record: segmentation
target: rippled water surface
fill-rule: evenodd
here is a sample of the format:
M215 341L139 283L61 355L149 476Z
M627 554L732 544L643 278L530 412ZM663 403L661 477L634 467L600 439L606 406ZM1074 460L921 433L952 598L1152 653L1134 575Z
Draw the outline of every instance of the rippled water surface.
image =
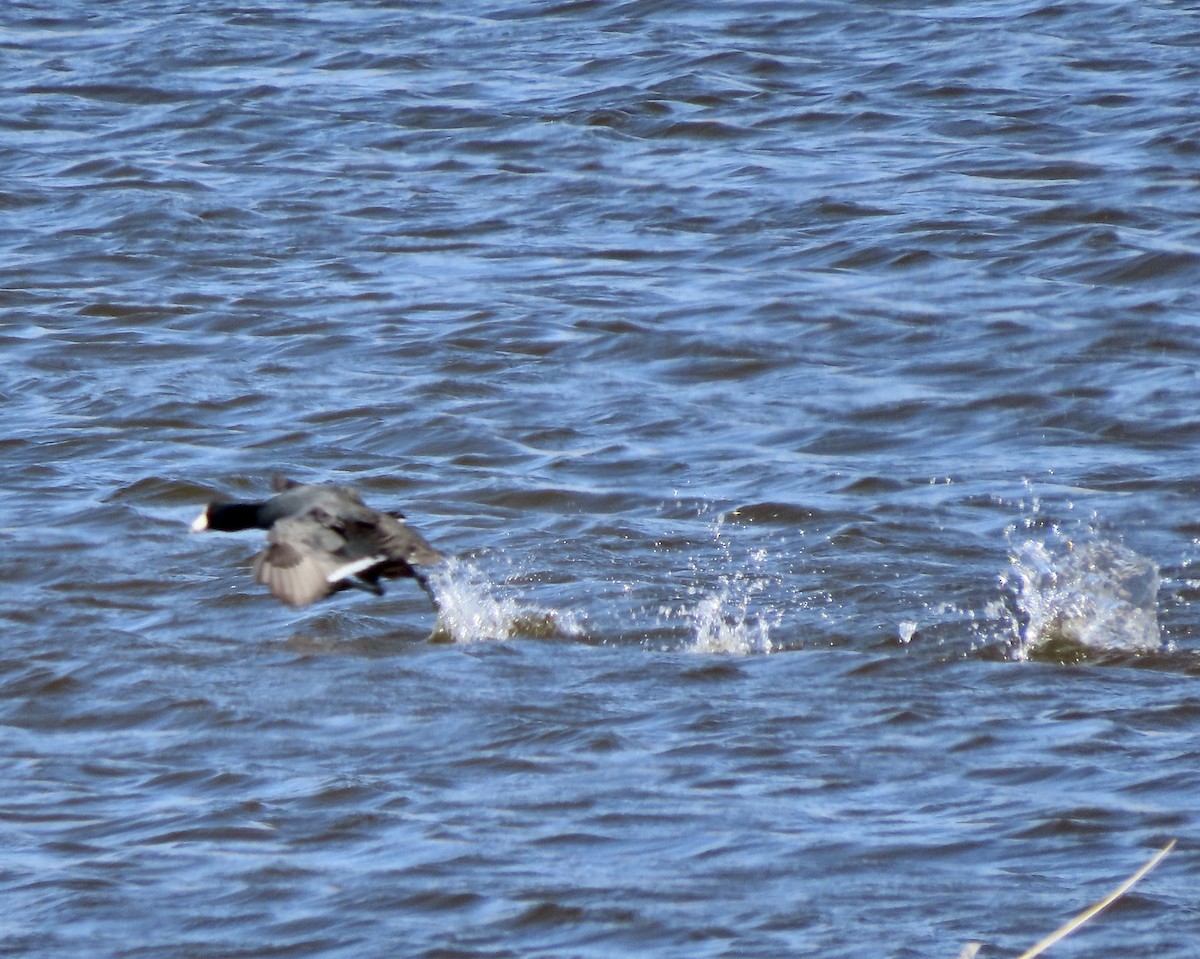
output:
M1060 946L1057 955L1195 957L1200 934L1200 691L1200 518L1200 14L1185 3L572 2L516 4L9 2L0 7L0 452L1 954L37 957L912 957L1017 954L1108 891L1173 837L1180 846L1118 906ZM213 495L261 496L274 473L353 484L380 508L396 508L455 561L435 576L442 616L409 581L297 611L278 604L247 574L260 534L187 536L187 523Z

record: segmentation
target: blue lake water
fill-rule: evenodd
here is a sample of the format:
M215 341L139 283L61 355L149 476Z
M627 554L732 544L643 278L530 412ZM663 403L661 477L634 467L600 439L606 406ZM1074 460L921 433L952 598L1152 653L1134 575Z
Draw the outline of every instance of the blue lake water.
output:
M505 4L61 2L0 8L0 463L0 892L0 954L36 957L952 957L977 940L981 958L1016 955L1108 891L1174 837L1180 846L1128 896L1054 953L1192 959L1199 936L1200 671L1200 12L1178 3L678 3L671 0ZM298 611L277 604L248 574L260 534L187 536L187 524L209 498L264 496L274 473L353 484L377 507L398 509L455 562L435 577L442 615L410 581Z

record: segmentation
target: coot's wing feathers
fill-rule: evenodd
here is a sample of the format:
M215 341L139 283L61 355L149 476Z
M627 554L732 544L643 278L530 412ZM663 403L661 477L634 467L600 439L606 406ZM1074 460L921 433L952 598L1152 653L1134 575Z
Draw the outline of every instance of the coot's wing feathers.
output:
M367 506L355 495L352 502L348 497L338 500L336 513L317 503L307 514L339 533L346 542L341 557L349 562L376 555L380 564L379 574L394 576L410 575L407 565L433 565L444 561L446 557L427 542L396 513L378 511ZM339 488L339 492L354 493L347 488Z
M253 570L256 581L267 586L278 599L293 606L304 606L323 598L338 588L336 574L346 561L338 557L344 550L345 540L337 531L310 517L284 518L275 523L268 536L268 546L254 558Z
M311 507L304 515L305 520L321 527L327 531L322 540L330 551L335 553L340 563L353 562L370 557L383 558L378 540L376 519L378 514L361 503L343 501L336 504L338 508L335 513L318 504ZM334 536L338 542L334 546Z

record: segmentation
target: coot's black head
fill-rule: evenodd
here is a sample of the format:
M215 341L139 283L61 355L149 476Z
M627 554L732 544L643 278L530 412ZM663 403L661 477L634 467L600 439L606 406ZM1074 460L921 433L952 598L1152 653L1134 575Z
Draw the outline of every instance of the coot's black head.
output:
M192 532L216 531L223 532L233 532L256 528L264 528L260 516L262 503L213 502L192 522L190 528Z

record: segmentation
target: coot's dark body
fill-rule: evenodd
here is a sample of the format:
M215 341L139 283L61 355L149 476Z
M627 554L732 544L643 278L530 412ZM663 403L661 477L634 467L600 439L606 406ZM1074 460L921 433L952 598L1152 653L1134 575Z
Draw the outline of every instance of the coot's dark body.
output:
M418 568L444 562L446 558L405 522L402 513L379 511L366 506L354 488L329 484L305 485L277 477L272 485L278 494L267 500L255 502L212 502L192 524L192 530L238 531L255 528L268 530L268 546L253 559L253 571L257 582L268 586L274 596L293 606L304 606L344 589L358 588L382 595L381 578L413 577L429 592L428 582Z

